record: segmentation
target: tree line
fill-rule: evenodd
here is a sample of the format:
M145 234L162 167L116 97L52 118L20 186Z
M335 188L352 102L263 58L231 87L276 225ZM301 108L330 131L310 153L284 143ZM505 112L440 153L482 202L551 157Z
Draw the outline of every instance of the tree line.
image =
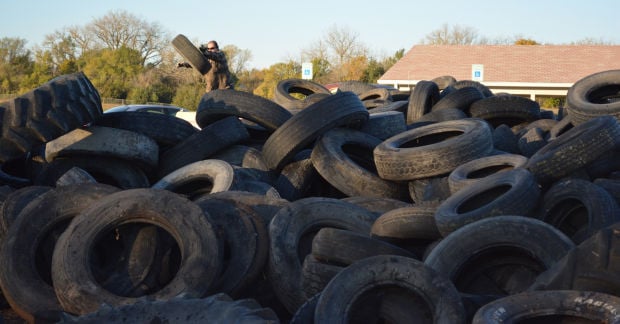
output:
M199 101L204 93L203 77L193 69L178 69L177 64L181 59L169 42L173 38L157 23L148 22L126 11L112 11L83 26L66 27L46 35L42 43L28 49L26 39L6 37L0 39L0 94L18 95L33 89L57 76L81 71L88 77L99 92L102 98L113 98L130 100L137 103L155 102L168 103L196 110ZM346 28L333 25L321 38L302 51L301 57L313 64L313 80L321 84L347 80L355 80L373 83L404 55L404 49L400 49L388 57L378 58L371 55L368 49L358 38L358 34ZM300 77L301 62L292 59L274 64L264 69L247 69L247 63L252 59L251 51L227 44L221 49L226 53L236 89L271 98L278 82L285 79ZM428 44L481 44L494 42L480 38L475 30L469 27L443 25L430 33L419 43ZM538 44L533 40L517 36L511 43L526 45ZM586 40L587 43L600 43L603 41Z

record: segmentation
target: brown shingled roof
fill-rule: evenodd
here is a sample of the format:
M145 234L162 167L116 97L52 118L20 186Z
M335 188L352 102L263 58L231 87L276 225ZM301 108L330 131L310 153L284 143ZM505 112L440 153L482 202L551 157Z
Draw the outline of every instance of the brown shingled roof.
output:
M620 69L620 46L593 45L443 45L415 45L378 80L428 80L445 75L451 75L458 80L467 80L471 79L472 64L484 64L484 82L524 82L547 83L573 83L584 77L597 72L615 69Z

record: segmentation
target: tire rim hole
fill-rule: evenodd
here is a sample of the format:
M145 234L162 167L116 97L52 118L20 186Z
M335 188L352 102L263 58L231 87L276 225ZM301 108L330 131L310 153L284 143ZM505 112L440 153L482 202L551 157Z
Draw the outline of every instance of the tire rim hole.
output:
M122 297L139 297L155 293L172 281L179 269L181 261L181 253L178 245L170 233L155 225L145 223L131 222L122 224L102 233L96 241L89 255L89 261L91 272L97 283L110 292Z

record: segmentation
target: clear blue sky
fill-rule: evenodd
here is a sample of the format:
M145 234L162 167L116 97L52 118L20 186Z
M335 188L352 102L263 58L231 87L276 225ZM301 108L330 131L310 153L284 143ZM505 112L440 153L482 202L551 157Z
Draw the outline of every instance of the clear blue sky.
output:
M301 51L323 37L332 26L344 28L358 35L358 40L370 49L370 54L376 57L390 56L403 47L407 51L429 33L444 24L474 28L479 36L491 39L512 37L519 35L543 43L564 44L588 38L620 44L620 18L620 0L563 0L505 0L457 1L453 0L431 1L396 0L388 1L303 1L299 2L278 0L246 1L242 0L214 1L181 0L163 1L105 0L101 1L81 0L0 0L0 37L16 37L26 39L28 48L40 45L45 35L69 26L82 26L115 10L124 10L150 23L158 22L171 35L184 34L194 41L205 42L214 38L223 46L230 44L251 51L253 58L249 63L249 67L264 68L290 58L299 59Z

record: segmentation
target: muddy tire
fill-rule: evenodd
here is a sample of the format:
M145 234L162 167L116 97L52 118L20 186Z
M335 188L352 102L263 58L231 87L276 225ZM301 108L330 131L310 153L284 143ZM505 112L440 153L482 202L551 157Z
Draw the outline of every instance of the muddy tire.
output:
M305 100L296 98L290 95L292 94L301 94L308 97L314 94L324 94L331 95L328 89L320 84L309 80L297 79L286 79L279 82L276 87L273 101L285 108L291 110L297 110L305 108L308 104Z

